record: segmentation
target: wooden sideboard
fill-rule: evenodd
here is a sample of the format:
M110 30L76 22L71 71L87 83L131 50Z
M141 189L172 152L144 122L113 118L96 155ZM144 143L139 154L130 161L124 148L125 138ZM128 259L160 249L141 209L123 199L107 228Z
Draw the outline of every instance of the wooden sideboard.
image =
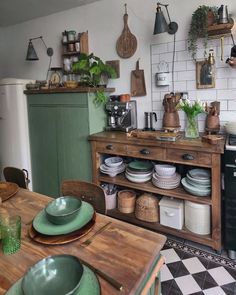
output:
M189 231L185 228L178 230L170 227L164 226L157 222L153 223L141 221L136 218L134 214L124 214L118 211L118 209L108 210L107 214L118 219L155 231L173 235L209 246L218 251L221 251L221 155L224 151L224 139L215 145L212 145L201 141L201 138L189 140L182 138L175 142L170 142L130 137L128 134L120 132L101 132L88 136L91 143L92 156L93 178L93 182L97 184L106 183L111 183L119 186L152 193L162 196L172 197L178 199L187 200L202 204L207 204L211 206L211 234L207 235L200 235ZM183 177L188 169L196 167L207 168L211 170L212 189L210 197L197 197L186 192L181 185L177 188L171 190L161 189L154 186L151 181L144 183L135 183L128 181L122 173L115 177L111 177L100 173L99 167L105 157L110 155L114 155L132 158L146 159L166 163L173 163L180 168Z

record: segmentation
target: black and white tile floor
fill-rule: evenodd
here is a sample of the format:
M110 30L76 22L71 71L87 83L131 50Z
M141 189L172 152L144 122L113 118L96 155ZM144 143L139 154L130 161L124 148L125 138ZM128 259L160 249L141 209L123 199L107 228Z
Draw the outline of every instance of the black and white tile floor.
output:
M227 258L222 257L178 242L170 240L169 239L160 253L165 257L166 262L161 271L161 294L164 295L205 295L236 295L236 262Z

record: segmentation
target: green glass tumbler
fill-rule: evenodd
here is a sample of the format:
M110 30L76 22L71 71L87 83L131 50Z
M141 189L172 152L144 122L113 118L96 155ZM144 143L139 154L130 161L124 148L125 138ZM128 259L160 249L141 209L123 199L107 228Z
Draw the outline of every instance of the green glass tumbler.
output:
M19 216L9 216L2 219L1 220L1 227L2 247L3 253L7 255L12 254L16 252L20 249L21 245L21 217Z

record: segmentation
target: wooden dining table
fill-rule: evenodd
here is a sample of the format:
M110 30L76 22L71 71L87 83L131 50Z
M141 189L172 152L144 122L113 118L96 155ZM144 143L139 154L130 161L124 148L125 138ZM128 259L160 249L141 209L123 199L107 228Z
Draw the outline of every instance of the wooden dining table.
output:
M101 295L134 294L151 294L151 289L157 290L161 283L157 283L157 276L164 261L163 257L160 255L160 251L164 245L166 237L162 235L101 214L96 213L96 220L92 230L78 240L66 244L54 245L47 245L37 242L30 238L29 231L31 223L34 218L45 206L52 198L24 189L19 189L16 194L1 204L0 208L7 210L8 214L13 215L20 215L22 223L21 248L16 254L6 255L0 249L0 295L4 294L14 283L22 277L29 267L33 265L38 261L50 255L63 254L75 255L95 268L100 269L103 273L107 274L123 286L121 291L118 290L102 277L97 275L101 288ZM93 238L92 242L87 246L81 244L91 236L108 222L111 222L109 226Z

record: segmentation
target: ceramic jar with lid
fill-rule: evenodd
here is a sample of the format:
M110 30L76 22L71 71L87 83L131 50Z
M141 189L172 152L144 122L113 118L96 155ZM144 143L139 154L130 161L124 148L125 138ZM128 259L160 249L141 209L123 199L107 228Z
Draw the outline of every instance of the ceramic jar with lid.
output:
M68 31L67 34L68 41L75 41L76 36L76 32L72 30L70 31Z

